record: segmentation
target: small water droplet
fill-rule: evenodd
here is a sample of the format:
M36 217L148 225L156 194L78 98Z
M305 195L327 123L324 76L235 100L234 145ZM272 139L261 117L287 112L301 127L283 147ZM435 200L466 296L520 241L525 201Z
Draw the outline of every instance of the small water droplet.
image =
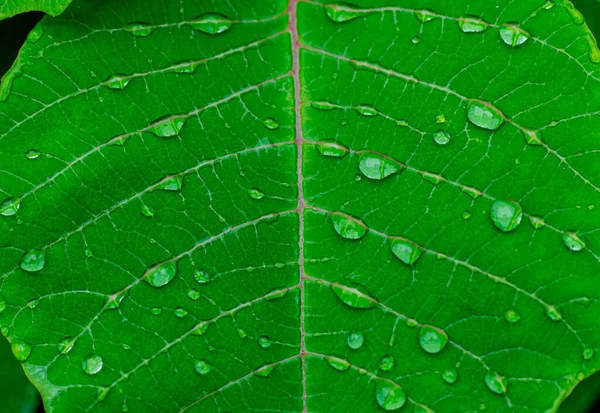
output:
M515 24L504 24L499 30L500 36L504 43L512 47L516 47L526 42L531 36L517 25Z
M87 259L88 258L89 258L93 256L93 252L90 250L92 249L86 248L84 252L84 253Z
M583 358L586 360L588 360L592 358L594 354L594 350L590 348L585 348L583 351Z
M354 350L361 348L364 342L364 336L362 332L353 332L348 335L346 340L348 347Z
M196 301L200 298L201 294L196 290L192 289L190 290L189 290L187 294L188 298L194 301Z
M334 110L337 106L329 102L325 101L316 101L314 102L310 105L316 109L324 111L329 111Z
M507 384L506 379L495 372L489 371L485 376L484 380L487 387L493 392L497 394L502 395L507 392Z
M414 319L408 318L405 321L405 325L410 328L414 328L414 327L418 326L418 321Z
M369 297L370 296L357 288L353 288L331 284L331 288L333 292L342 302L351 307L356 308L363 309L367 309L372 308L376 306L375 300Z
M193 29L207 34L214 35L222 33L228 30L232 27L232 23L226 16L216 13L208 13L198 17L192 22L190 24Z
M247 337L247 333L244 329L240 328L237 328L237 333L240 339L245 339Z
M420 344L423 350L429 353L434 354L438 353L443 350L446 345L448 341L448 337L446 333L441 329L428 325L424 325L420 331Z
M13 353L15 357L18 361L22 362L26 361L31 353L31 346L23 341L18 340L14 340L11 344L11 348Z
M201 375L205 375L209 373L212 369L212 367L206 360L200 359L195 362L195 366L194 367L197 373Z
M406 401L406 393L398 386L389 382L381 380L378 380L376 384L376 401L385 411L394 411L403 407Z
M158 307L154 307L150 309L150 312L151 314L156 316L161 314L162 312L162 308Z
M271 292L265 296L265 300L267 301L271 301L282 298L288 294L288 289L276 289Z
M205 322L204 322L200 324L193 330L193 334L196 335L201 336L205 334L210 324L211 323Z
M369 105L361 105L355 108L355 110L360 114L367 117L372 117L377 115L378 111L373 107Z
M546 313L549 318L554 321L559 321L563 319L562 315L559 311L558 309L553 306L549 306L547 307L546 308Z
M106 306L106 310L116 309L120 307L121 302L123 301L127 294L126 290L125 292L120 293L115 296L109 298Z
M75 343L74 339L70 337L67 337L62 339L58 342L58 346L57 348L59 353L62 354L68 354L73 348Z
M183 183L183 178L180 176L171 176L173 177L168 177L158 185L157 189L168 191L181 191Z
M436 123L439 124L443 124L447 122L446 118L444 114L438 114L436 117Z
M415 12L414 14L417 19L418 20L422 23L426 23L432 21L437 18L439 17L434 12L424 9L426 10L420 10Z
M196 269L194 272L194 277L197 282L201 284L202 284L206 283L210 281L210 274L206 271L202 269Z
M268 118L263 121L264 126L268 129L273 130L279 129L280 125L275 119L271 118Z
M513 201L496 200L491 207L491 219L497 228L504 232L510 232L517 228L521 222L523 214L520 205Z
M124 26L124 30L137 37L145 37L150 35L156 28L151 25L147 23L139 22L135 22L137 23L132 23Z
M82 367L85 373L92 375L98 374L103 368L103 360L101 356L94 354L89 355L83 360Z
M383 371L390 371L394 366L394 360L393 356L387 355L383 357L382 358L379 363L379 368Z
M349 369L350 365L350 363L346 360L335 357L329 356L331 357L326 357L327 362L335 369L341 371L345 371Z
M418 36L414 36L412 39L412 43L415 44L421 43L420 42L420 38Z
M273 344L268 336L261 336L258 341L259 345L264 349L270 348L269 347Z
M380 155L369 153L363 153L359 159L359 169L363 175L373 180L382 180L394 174L400 173L403 168L396 163Z
M265 196L265 195L260 189L256 188L251 188L247 191L250 198L257 200L263 199Z
M315 145L316 148L321 155L328 157L341 158L347 155L349 151L348 149L338 144L334 143L327 142L323 142Z
M565 233L562 237L563 242L566 247L570 250L576 252L580 251L585 248L586 244L576 233Z
M467 17L460 18L458 22L460 30L465 33L482 33L486 31L489 25L484 21L476 17L466 16Z
M4 216L11 216L15 215L20 208L20 199L15 197L12 197L5 200L0 207L0 214Z
M357 240L362 238L366 233L368 228L363 222L357 219L348 217L348 216L336 214L332 214L331 217L334 229L342 238L353 240Z
M454 384L457 380L458 378L458 374L456 370L454 369L447 369L442 372L442 376L443 380L450 384Z
M445 131L439 131L434 134L434 140L437 144L441 145L445 145L449 143L451 139L451 137L449 133Z
M470 211L463 211L462 216L463 219L466 220L467 220L471 218L471 214Z
M539 229L544 227L546 224L544 220L542 218L534 216L529 216L529 220L531 224L535 229Z
M23 258L20 265L22 269L28 272L39 272L44 268L45 264L45 252L38 250L33 250L26 254Z
M185 119L181 118L168 118L164 119L160 119L154 122L151 127L148 128L148 131L152 133L158 137L165 138L176 136L180 131L185 123Z
M185 317L188 313L183 307L177 307L174 311L175 316L179 318L181 318Z
M276 364L272 365L266 366L256 371L255 375L262 377L269 377L271 373L277 366Z
M104 85L110 88L110 89L121 90L125 88L130 82L132 78L128 76L123 74L115 74L108 78L104 83Z
M389 242L392 251L394 255L407 265L411 265L415 263L418 259L422 253L422 249L417 246L413 243L409 241L405 240L390 240Z
M495 130L499 128L504 121L503 115L497 109L477 101L471 101L468 105L467 113L469 121L481 128L489 130Z
M7 306L6 302L2 296L0 294L0 313L4 312Z
M347 22L352 20L358 17L362 14L364 15L366 13L362 13L356 9L349 5L342 3L338 4L330 4L325 6L325 10L328 17L334 22L338 23Z
M521 318L520 314L515 310L509 310L505 312L505 320L512 324L518 322Z
M41 152L35 149L31 149L25 153L25 156L26 158L31 160L36 159L41 155Z
M167 284L173 280L177 273L177 265L173 262L169 262L160 266L152 268L144 280L153 287L161 287Z
M154 216L154 209L150 206L143 204L141 208L141 214L147 217L151 217Z

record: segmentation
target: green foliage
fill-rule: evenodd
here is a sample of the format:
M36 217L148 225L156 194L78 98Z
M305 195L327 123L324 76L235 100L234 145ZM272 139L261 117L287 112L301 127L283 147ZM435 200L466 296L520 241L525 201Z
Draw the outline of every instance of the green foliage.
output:
M30 11L41 11L49 14L55 16L63 12L71 2L73 0L0 0L0 20L22 13Z
M355 0L351 4L252 0L245 2L161 1L79 0L59 18L46 18L36 27L0 89L0 259L3 332L51 412L247 412L254 411L365 412L402 409L411 412L553 412L577 384L600 367L600 292L597 287L600 264L600 51L576 9L568 1L417 1Z
M39 395L34 386L28 380L23 373L20 363L13 356L9 343L3 337L0 341L0 408L3 413L31 413L35 412L40 402Z

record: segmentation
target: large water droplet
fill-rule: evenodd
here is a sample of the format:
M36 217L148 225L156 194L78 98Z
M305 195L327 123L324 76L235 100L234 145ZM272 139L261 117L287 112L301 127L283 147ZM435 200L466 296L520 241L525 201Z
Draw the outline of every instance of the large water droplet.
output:
M378 111L373 107L369 105L361 105L355 108L355 110L360 114L367 117L372 117L377 115Z
M14 340L11 344L11 348L13 353L15 357L18 361L22 362L26 361L31 353L31 346L23 341L18 340Z
M180 176L174 176L166 178L163 182L159 184L157 188L161 190L170 191L181 191L183 182L183 178Z
M382 180L390 176L390 175L399 173L403 170L398 164L382 156L369 153L363 153L359 159L359 168L362 174L367 177L374 180Z
M67 354L73 349L75 342L74 338L69 337L65 337L58 342L58 346L57 348L59 353L62 354Z
M125 88L129 83L131 81L131 77L128 76L123 74L115 74L108 78L104 83L104 85L112 89L121 90Z
M392 411L400 409L405 404L406 400L406 395L402 389L396 385L382 380L378 380L376 386L376 400L379 405L386 411Z
M507 384L506 379L495 372L489 371L485 376L484 380L487 387L493 392L497 394L502 395L507 392Z
M340 145L334 143L324 142L315 145L318 152L327 157L341 158L345 156L349 151L348 149Z
M361 348L364 342L364 336L362 332L353 332L348 335L346 340L348 347L354 350Z
M559 311L558 309L553 306L549 306L547 307L546 308L546 313L549 318L554 321L559 321L563 319L562 315Z
M177 267L175 262L169 262L162 265L151 269L147 276L143 279L149 284L154 287L161 287L167 284L173 280L177 273Z
M451 137L449 133L445 131L439 131L434 134L434 140L437 144L441 145L445 145L449 143L451 139Z
M520 205L513 201L496 200L491 207L491 218L496 227L505 232L510 232L517 228L521 222L523 214Z
M194 301L196 301L200 298L201 294L196 290L192 289L190 290L189 290L187 294L188 298Z
M155 123L147 130L152 133L158 137L165 138L176 136L180 131L185 123L185 119L181 118L167 118L167 119L155 121Z
M454 384L457 380L458 378L458 374L456 370L454 369L447 369L442 372L442 376L443 380L450 384Z
M512 324L518 322L521 318L520 314L515 310L509 310L505 312L505 320Z
M390 355L386 355L380 360L379 367L382 371L390 371L394 366L394 357Z
M356 308L363 309L367 309L372 308L376 306L375 300L371 298L365 293L356 288L345 287L336 285L331 285L331 288L334 293L342 302L351 307Z
M484 129L491 130L495 130L499 128L504 121L503 115L498 110L478 101L471 101L468 105L467 113L469 121L470 121L475 125Z
M194 272L194 277L197 282L201 284L202 284L206 283L210 281L210 274L206 271L202 269L196 269Z
M179 318L181 318L185 317L188 313L183 307L177 307L174 311L175 316Z
M330 357L326 357L327 362L335 369L340 371L344 371L349 369L350 365L350 363L346 360L335 357L329 356Z
M25 156L26 158L31 160L36 159L41 155L41 152L35 149L31 149L25 153Z
M83 360L82 367L85 373L92 375L98 374L103 368L103 360L101 356L94 354L89 355Z
M135 22L137 23L132 23L125 26L124 30L137 37L145 37L149 35L157 28L147 23L139 22Z
M44 268L45 264L45 252L40 250L33 250L26 254L23 258L20 265L22 269L28 272L39 272Z
M516 24L505 24L499 29L500 36L504 43L512 47L515 47L521 45L527 41L531 36Z
M366 234L367 230L367 226L361 221L357 219L348 217L343 215L333 214L331 217L334 229L340 236L346 239L357 240L362 238Z
M476 17L467 16L462 18L458 22L460 30L465 33L481 33L486 31L489 25L484 21Z
M438 353L443 350L446 345L448 341L448 337L446 333L441 329L428 325L424 325L420 331L420 344L423 350L429 353L434 354Z
M232 25L232 23L227 17L217 13L208 13L198 17L192 22L190 24L193 29L199 31L212 35L220 34L230 29Z
M562 238L563 242L568 249L572 251L576 252L580 251L585 248L586 244L576 233L565 233Z
M275 119L271 118L268 118L263 121L264 126L268 129L273 130L279 129L280 125Z
M257 200L263 199L265 196L265 195L260 189L256 188L251 188L249 189L248 190L248 194L250 197L251 198Z
M404 240L390 240L391 249L394 255L407 265L412 265L418 260L423 250L411 242Z
M325 6L325 10L327 15L333 22L340 23L349 21L354 19L365 13L361 13L356 9L349 5L342 3L338 4L330 4Z
M15 197L13 197L5 200L0 207L0 214L4 216L12 216L16 214L20 207L20 199Z
M196 335L201 336L205 334L210 324L211 323L205 322L204 322L200 324L194 329L192 334Z
M200 359L195 362L195 366L194 367L197 373L201 375L205 375L209 373L212 369L212 367L206 360Z

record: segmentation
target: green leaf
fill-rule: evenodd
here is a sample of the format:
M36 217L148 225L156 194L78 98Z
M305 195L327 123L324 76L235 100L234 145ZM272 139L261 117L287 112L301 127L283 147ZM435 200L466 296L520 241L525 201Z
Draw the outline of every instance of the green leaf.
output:
M600 115L600 50L571 2L434 0L410 1L362 0L333 5L322 1L174 2L166 0L125 2L81 0L59 19L45 18L28 41L0 90L0 252L1 295L6 304L0 324L50 412L238 412L261 411L360 412L404 410L418 412L553 412L579 382L600 368Z
M34 413L40 403L39 395L35 388L28 380L24 374L21 365L14 357L9 344L3 337L0 341L0 411L10 413Z
M73 0L0 0L0 20L22 13L32 11L41 11L53 16L56 16L63 12L72 1Z

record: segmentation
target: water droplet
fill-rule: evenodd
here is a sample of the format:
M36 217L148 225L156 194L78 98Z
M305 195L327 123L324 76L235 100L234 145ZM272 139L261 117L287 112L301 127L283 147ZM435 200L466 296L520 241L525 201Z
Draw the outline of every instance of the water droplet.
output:
M513 201L496 200L491 207L491 219L498 229L504 232L510 232L517 228L521 222L523 214L520 205Z
M194 21L190 23L191 27L195 30L203 32L207 34L214 35L222 33L230 29L232 25L232 23L227 17L217 13L208 13L198 17Z
M506 379L495 372L490 371L486 374L484 379L487 386L491 391L497 394L502 395L507 392L507 384Z
M260 189L256 188L252 188L247 191L250 198L257 200L263 199L265 196L265 195Z
M202 359L195 361L195 365L194 367L197 373L201 375L205 375L209 373L212 369L212 366L206 361Z
M442 330L436 327L428 325L424 325L420 331L420 344L423 350L429 353L434 354L438 353L443 350L446 345L448 341L448 337L446 333Z
M563 242L568 249L572 251L576 252L580 251L585 248L586 244L576 233L565 233L562 238Z
M16 214L20 207L20 199L15 197L12 197L5 200L0 207L0 214L4 216L12 216Z
M265 300L268 301L272 301L283 297L287 295L288 291L288 289L278 289L274 290L265 296Z
M110 88L110 89L121 90L125 88L130 82L132 78L128 76L123 74L115 74L107 79L104 83L104 85Z
M390 240L390 246L392 251L394 255L407 265L411 265L415 263L418 259L422 253L422 249L417 246L413 243L409 241L405 240Z
M439 131L434 134L434 140L437 144L441 145L445 145L449 143L451 139L451 137L449 133L445 131Z
M405 325L410 328L414 328L414 327L418 326L418 321L414 319L408 318L405 321Z
M115 296L111 297L109 297L106 307L107 310L115 309L119 308L121 303L128 293L126 291L120 293Z
M316 101L314 102L310 105L316 109L326 111L330 111L336 108L337 106L329 102L323 101Z
M415 407L413 411L413 413L434 413L432 410L425 406L419 405L415 405Z
M355 108L355 110L360 114L367 117L372 117L377 115L378 111L373 107L369 105L361 105Z
M466 220L467 220L471 218L471 214L470 211L463 211L462 216L463 219Z
M26 158L31 160L36 159L41 155L41 152L35 149L32 149L25 153Z
M88 355L83 361L82 366L85 373L92 375L98 374L103 368L103 360L100 356L95 354Z
M174 311L175 316L179 318L181 318L185 317L188 313L183 307L177 307Z
M154 287L161 287L167 284L173 280L177 273L177 265L173 262L169 262L160 266L152 268L144 280Z
M367 177L374 180L382 180L394 174L400 173L403 169L398 164L382 156L369 153L363 153L359 159L359 168L362 174Z
M70 337L68 337L61 339L58 343L58 352L61 354L68 354L73 348L75 343L74 339Z
M376 401L384 410L388 411L392 411L400 409L405 404L406 400L406 395L402 389L396 385L386 381L378 380L376 386Z
M195 301L199 299L201 295L197 290L192 289L188 292L187 297L194 301Z
M524 129L522 132L527 144L535 146L542 146L543 144L541 133L538 131L532 131Z
M531 36L517 25L513 24L505 24L499 29L500 36L504 43L512 47L515 47L521 45L527 41Z
M167 118L167 119L155 121L147 130L158 137L167 138L175 136L179 133L185 123L185 119L181 118Z
M414 12L415 16L420 22L425 23L432 21L438 17L436 14L429 10L422 10Z
M315 145L318 152L327 157L341 158L345 156L349 151L348 149L340 145L334 143L324 142L323 143L319 143Z
M154 215L154 209L150 206L143 204L141 208L141 212L144 216L149 217L155 216Z
M465 16L467 17L460 18L458 22L460 30L465 33L482 33L486 31L489 25L484 21L476 17Z
M206 283L210 281L210 275L207 271L200 269L196 269L194 272L194 277L197 282L201 284Z
M154 307L150 309L150 312L151 314L156 316L161 314L162 312L162 308L158 307Z
M84 253L87 259L88 258L89 258L93 256L93 252L90 250L92 249L86 248L84 252Z
M546 224L544 220L542 218L534 216L529 216L529 220L531 224L535 229L539 229L544 227Z
M462 187L461 190L464 194L465 193L471 197L471 198L476 199L482 195L483 194L479 191L473 188L467 187Z
M26 254L23 258L20 265L22 269L28 272L39 272L44 268L45 264L45 252L38 250L33 250Z
M553 306L548 306L546 309L546 313L549 318L554 321L559 321L563 319L562 315L559 311L558 309Z
M518 322L521 318L520 314L515 310L509 310L505 312L505 320L512 324Z
M418 36L414 36L412 39L412 43L414 44L418 44L420 42L420 38Z
M276 364L272 365L266 366L256 371L255 375L262 377L269 377L271 373L277 366Z
M495 130L499 128L504 121L503 115L497 109L477 101L471 101L468 105L467 113L469 121L470 121L475 125L481 128L489 130Z
M1 314L5 310L7 306L6 302L2 296L0 296L0 312Z
M193 330L193 334L196 335L201 336L205 334L210 324L211 323L205 322L204 322L200 324Z
M135 22L137 23L132 23L125 26L124 30L137 37L145 37L150 35L156 28L151 25L147 23L139 22Z
M263 121L264 126L268 129L275 130L279 128L280 126L280 125L275 119L271 118L268 118Z
M334 229L341 237L346 239L357 240L362 238L366 233L368 228L363 222L357 219L353 218L344 215L333 214L331 217Z
M442 372L442 376L443 380L450 384L454 384L457 380L458 378L458 374L456 370L454 369L447 369Z
M330 4L325 6L325 10L327 15L333 22L340 23L349 21L359 17L362 13L356 9L348 5L342 3L340 4Z
M346 360L335 357L329 356L331 357L326 357L327 362L335 369L340 371L344 371L349 369L350 365L350 363Z
M334 293L342 302L351 307L356 308L363 309L367 309L372 308L376 306L375 300L371 298L365 293L356 288L352 288L338 285L333 285L332 283L331 288Z
M31 346L23 341L18 340L14 340L11 344L11 348L13 353L15 357L18 361L23 362L27 360L31 352Z
M240 328L237 328L237 333L240 339L245 339L247 337L247 333L244 329Z
M583 358L586 360L588 360L592 358L594 354L594 350L590 348L585 348L583 351Z
M270 347L272 343L269 337L267 336L261 336L258 341L259 345L264 349L266 349Z
M394 364L394 360L393 356L387 355L380 360L379 367L382 371L389 371L393 368Z
M354 350L361 348L364 342L364 336L362 332L353 332L348 335L346 340L348 347Z
M171 176L173 177L168 177L158 185L157 189L168 191L181 191L183 182L183 178L180 176Z

